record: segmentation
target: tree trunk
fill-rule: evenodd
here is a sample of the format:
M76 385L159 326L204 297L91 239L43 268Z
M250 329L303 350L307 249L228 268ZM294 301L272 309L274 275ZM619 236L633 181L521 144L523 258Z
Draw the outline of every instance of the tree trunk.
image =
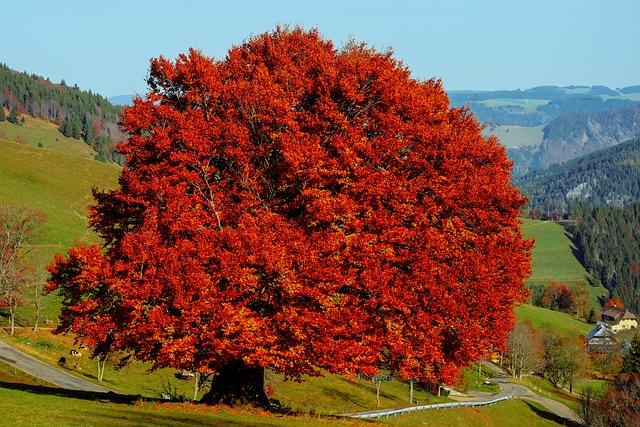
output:
M98 356L98 362L97 360L98 368L98 374L97 378L99 382L102 382L106 365L108 355L103 355L105 356Z
M410 386L409 399L409 403L412 404L413 404L414 400L414 381L412 380L410 380Z
M381 382L381 378L380 380L379 378L375 380L376 392L376 397L377 407L381 406L380 405L380 394Z
M9 301L9 305L10 325L10 335L13 336L15 332L15 312L17 304L14 304L14 298L10 296Z
M264 368L246 366L242 360L234 360L219 370L217 375L213 378L210 391L202 397L202 402L213 404L221 403L230 405L242 403L251 403L260 406L269 407L269 400L264 389Z
M194 388L194 394L193 401L197 401L197 398L200 387L200 374L199 372L195 372L195 378L194 376L195 381Z

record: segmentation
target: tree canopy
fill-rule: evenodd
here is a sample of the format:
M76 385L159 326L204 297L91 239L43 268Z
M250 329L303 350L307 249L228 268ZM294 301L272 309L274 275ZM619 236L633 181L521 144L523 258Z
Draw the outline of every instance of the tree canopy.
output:
M117 191L96 192L90 223L104 239L104 247L73 248L51 266L50 288L65 296L60 331L73 331L87 342L125 351L158 367L176 367L202 372L221 372L233 365L272 369L294 378L321 370L375 374L383 367L411 380L455 382L459 368L485 356L490 349L503 349L514 320L513 305L526 299L523 282L530 270L530 243L522 239L517 213L525 200L510 183L511 163L495 138L483 138L480 125L466 109L452 109L439 80L416 81L391 52L378 52L364 44L350 43L338 50L315 31L277 29L232 48L224 60L211 59L192 49L172 62L162 57L150 61L149 93L124 111L122 124L130 136L119 148L126 160Z

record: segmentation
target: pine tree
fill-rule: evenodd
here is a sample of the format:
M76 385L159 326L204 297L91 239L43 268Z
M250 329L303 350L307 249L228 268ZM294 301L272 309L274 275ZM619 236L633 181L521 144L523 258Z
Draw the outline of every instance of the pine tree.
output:
M629 374L640 374L640 333L636 333L633 338L631 342L631 347L627 353L624 357L621 372Z
M17 110L15 106L13 106L10 112L8 119L9 122L13 124L17 124L18 122L18 114Z

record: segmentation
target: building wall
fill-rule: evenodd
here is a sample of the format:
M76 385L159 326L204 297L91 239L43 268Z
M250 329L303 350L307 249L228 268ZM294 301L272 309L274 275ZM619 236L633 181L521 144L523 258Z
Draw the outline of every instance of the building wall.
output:
M617 332L621 330L625 330L635 328L637 328L638 325L636 320L630 319L624 319L626 320L622 320L617 324L612 326L611 329L615 332Z

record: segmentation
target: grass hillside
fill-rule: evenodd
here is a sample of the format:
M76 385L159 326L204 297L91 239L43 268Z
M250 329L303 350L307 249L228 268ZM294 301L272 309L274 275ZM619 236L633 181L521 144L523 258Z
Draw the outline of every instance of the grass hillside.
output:
M92 187L107 188L115 186L120 169L114 165L81 158L75 155L66 154L58 151L22 144L0 139L0 203L30 206L46 215L46 222L38 243L51 246L68 247L78 238L88 239L86 225L86 207L89 202Z
M525 304L515 309L517 318L523 320L529 320L536 329L548 328L557 334L565 337L586 335L594 326L583 322L565 313Z
M589 275L573 253L574 247L564 228L555 222L524 219L522 229L524 236L535 240L532 256L533 260L533 269L532 274L528 281L532 283L545 284L554 281L570 285L578 283L587 287L591 295L593 307L599 307L598 296L608 294L604 287L594 287L587 284Z
M530 127L511 125L504 125L491 128L486 128L483 133L486 135L494 135L499 138L500 142L507 148L523 146L523 145L532 146L538 145L542 142L544 125Z
M488 407L420 412L415 414L381 419L377 422L306 416L286 416L266 413L262 411L227 407L208 407L196 404L178 404L155 402L121 403L101 399L71 395L44 387L26 385L6 386L0 389L0 411L3 415L3 422L16 427L25 426L37 426L50 427L76 425L109 426L182 426L209 425L235 427L240 426L349 426L396 425L413 426L417 425L454 427L463 426L501 427L508 426L518 427L523 425L535 427L562 425L556 422L557 418L540 405L526 401L515 400L501 403Z
M6 121L0 123L0 139L26 144L35 147L39 147L85 158L92 159L96 156L96 152L82 140L66 137L58 131L58 125L48 121L24 115L24 123L18 124L12 124Z
M69 144L59 149L42 148L0 139L0 203L5 204L29 206L44 214L45 221L36 240L34 251L38 263L44 265L50 262L55 253L64 251L75 242L84 242L95 241L96 237L86 229L86 207L90 201L92 187L107 188L116 186L119 166L99 162L63 152L74 143L69 141L60 144ZM18 323L28 322L32 315L29 297L18 315ZM43 314L47 317L56 319L58 311L57 304L45 301ZM56 139L47 138L52 145ZM42 136L49 131L42 131Z

